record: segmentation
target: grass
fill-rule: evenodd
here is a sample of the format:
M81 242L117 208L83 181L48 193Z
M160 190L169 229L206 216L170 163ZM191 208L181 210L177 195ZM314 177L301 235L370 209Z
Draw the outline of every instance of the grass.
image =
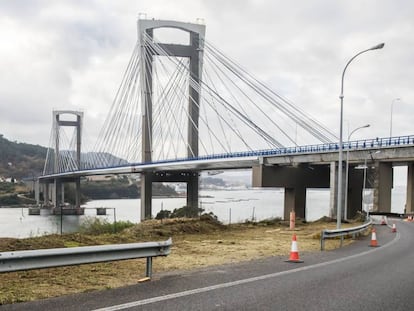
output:
M272 256L284 256L288 258L290 251L292 235L288 222L277 220L255 223L223 225L212 219L207 218L203 220L185 219L175 219L159 221L153 220L131 226L127 223L123 230L115 234L107 228L106 224L93 224L93 230L90 228L82 233L55 235L24 239L0 239L0 251L79 246L167 240L169 236L173 238L172 252L169 256L154 258L153 267L154 276L160 273L183 270L243 261ZM101 290L134 284L145 275L145 259L123 261L55 268L5 273L1 274L0 289L0 304L7 304L95 290ZM319 237L322 229L336 227L334 222L321 221L312 223L299 223L295 229L300 253L320 251ZM325 246L327 250L339 247L339 240L327 240ZM102 230L97 227L101 226L107 229ZM352 242L348 239L344 244Z
M109 223L108 221L97 218L87 218L81 226L79 230L80 233L88 235L99 235L104 234L117 233L121 232L125 229L134 226L135 224L131 222L127 221L118 221L115 223Z

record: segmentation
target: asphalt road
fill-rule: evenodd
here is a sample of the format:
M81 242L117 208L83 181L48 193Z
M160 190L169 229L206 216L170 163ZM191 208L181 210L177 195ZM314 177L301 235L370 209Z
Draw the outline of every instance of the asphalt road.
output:
M178 272L160 275L150 282L117 289L62 297L33 302L1 306L0 310L185 310L355 310L374 311L383 310L414 310L414 223L396 221L398 233L392 233L388 226L376 226L379 248L369 248L370 237L358 241L350 246L333 251L304 254L299 253L304 263L296 264L284 262L287 257L275 257L239 264L227 265L189 272Z

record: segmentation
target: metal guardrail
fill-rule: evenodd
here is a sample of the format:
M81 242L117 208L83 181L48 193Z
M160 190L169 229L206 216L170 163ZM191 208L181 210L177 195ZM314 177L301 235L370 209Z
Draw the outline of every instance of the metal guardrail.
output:
M362 225L356 227L340 229L331 230L325 229L321 231L321 239L320 237L321 245L321 251L323 251L325 247L325 239L330 238L341 237L341 244L342 246L342 241L344 236L351 234L353 235L353 238L355 238L355 235L365 230L371 225L372 225L372 220L369 220L369 221Z
M172 238L165 241L157 242L133 243L77 247L17 251L5 252L0 252L0 272L7 272L55 267L84 264L112 261L141 258L146 258L146 277L152 278L152 257L162 256L166 256L171 253Z

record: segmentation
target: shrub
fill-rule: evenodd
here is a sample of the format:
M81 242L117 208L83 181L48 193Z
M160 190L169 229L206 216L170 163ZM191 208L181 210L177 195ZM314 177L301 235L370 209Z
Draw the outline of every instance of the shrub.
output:
M134 226L133 222L127 221L120 221L113 223L111 223L106 220L102 220L98 218L87 218L82 224L79 229L79 232L86 234L95 235L103 234L108 233L115 233L120 232L127 228Z

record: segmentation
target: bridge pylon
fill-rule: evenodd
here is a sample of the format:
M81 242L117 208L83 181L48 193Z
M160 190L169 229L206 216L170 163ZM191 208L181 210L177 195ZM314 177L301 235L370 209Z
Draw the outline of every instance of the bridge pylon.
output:
M54 136L53 147L54 151L53 164L53 174L57 174L62 172L61 169L62 163L65 162L64 155L61 154L60 149L60 135L59 133L60 127L75 127L76 131L76 152L75 163L77 171L81 169L81 135L83 120L83 112L67 110L53 110L53 126ZM45 183L43 192L44 200L44 205L48 206L50 199L54 207L58 207L59 205L64 203L64 188L63 179L55 178L46 180ZM75 183L75 207L80 208L80 177L75 177L69 180ZM67 114L76 116L76 120L64 120L60 117ZM51 183L52 187L48 184Z
M153 34L155 29L164 28L172 28L181 30L189 33L189 45L163 43L159 44L163 50L169 56L189 58L189 73L193 83L189 83L188 104L187 153L189 158L198 156L199 152L198 142L199 138L198 128L200 100L200 88L194 87L201 81L205 28L206 25L163 20L158 20L138 19L138 34L141 48L140 53L140 58L143 63L140 74L142 90L142 94L141 98L142 102L142 163L148 163L152 162L152 136L153 122L152 118L153 72L153 64L154 56L160 56L159 53L148 45L148 38L153 41ZM198 171L182 171L172 172L167 179L165 174L159 174L159 172L149 170L141 174L141 220L147 219L151 218L152 208L152 183L156 181L161 182L166 181L187 183L187 205L193 207L198 207L199 177ZM172 179L173 176L177 177Z

